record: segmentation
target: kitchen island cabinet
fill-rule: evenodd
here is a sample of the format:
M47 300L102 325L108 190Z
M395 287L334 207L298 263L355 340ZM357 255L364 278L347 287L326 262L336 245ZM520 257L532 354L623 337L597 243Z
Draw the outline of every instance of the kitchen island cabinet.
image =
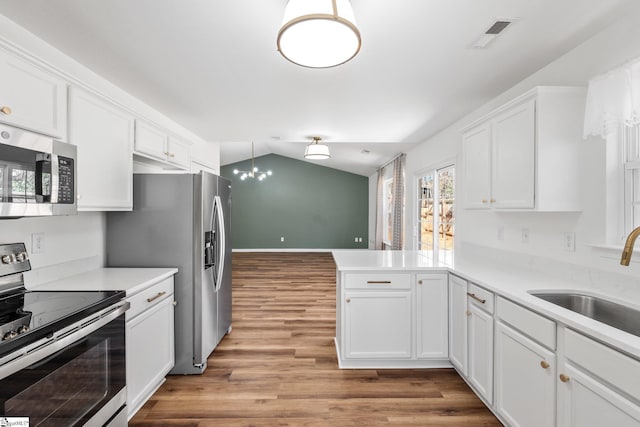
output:
M358 368L381 367L395 368L414 367L448 367L448 336L447 277L446 270L424 271L432 266L427 259L419 255L394 258L393 253L380 254L382 258L371 264L359 257L368 255L359 251L334 251L334 257L337 261L337 296L336 347L341 368ZM383 271L377 270L380 265L388 265Z

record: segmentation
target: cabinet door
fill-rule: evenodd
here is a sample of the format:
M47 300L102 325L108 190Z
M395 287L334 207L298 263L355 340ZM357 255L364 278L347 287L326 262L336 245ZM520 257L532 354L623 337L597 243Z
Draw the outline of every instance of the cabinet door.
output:
M167 159L167 136L163 131L148 123L136 119L135 128L135 152L150 156L163 161Z
M463 375L467 375L467 282L455 276L449 275L449 353L451 362Z
M468 379L475 387L477 391L487 402L491 404L493 399L493 317L489 314L472 304L468 304L468 369L467 373Z
M553 427L555 423L555 409L556 405L555 384L556 373L555 354L501 322L497 322L496 327L495 366L496 409L512 427Z
M168 161L173 164L185 169L190 169L191 163L190 146L172 137L169 137L168 149L167 152L169 153L167 156Z
M66 141L67 133L67 87L64 81L28 62L3 51L0 51L0 107L0 122L48 135Z
M497 117L493 120L492 137L493 150L492 173L492 200L494 208L534 208L535 176L535 100L530 100L511 109Z
M463 158L465 206L471 208L489 209L491 200L491 130L490 123L485 123L474 128L466 132L463 136Z
M349 292L345 294L345 341L347 358L387 358L391 359L406 358L412 358L412 328L411 291L403 292Z
M73 87L70 92L70 142L77 146L78 166L78 210L93 211L132 210L132 149L134 118L111 103L97 96Z
M558 411L559 417L558 427L600 427L604 426L627 427L636 427L640 425L640 407L635 403L629 400L608 387L598 380L569 363L565 363L560 370L565 376L566 382L557 381L559 398L562 403Z
M126 332L127 405L130 418L136 413L162 382L164 378L174 366L174 314L173 299L172 295L160 303L131 320L127 321Z
M448 357L448 299L447 274L417 275L416 295L417 299L417 358L429 358L442 359Z

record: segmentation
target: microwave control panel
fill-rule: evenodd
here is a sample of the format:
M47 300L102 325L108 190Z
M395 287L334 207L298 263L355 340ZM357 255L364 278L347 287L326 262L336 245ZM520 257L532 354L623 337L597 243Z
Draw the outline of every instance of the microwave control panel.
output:
M58 203L67 204L73 204L75 201L74 176L74 159L58 156L59 174L59 182Z

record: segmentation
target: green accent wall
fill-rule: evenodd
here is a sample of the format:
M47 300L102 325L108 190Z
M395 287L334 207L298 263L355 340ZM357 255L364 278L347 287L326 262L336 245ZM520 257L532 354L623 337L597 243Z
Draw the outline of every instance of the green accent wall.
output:
M255 165L261 171L273 170L273 175L262 181L252 179L240 180L240 174L234 176L233 169L250 170L251 160L226 165L221 168L221 175L232 180L232 248L237 249L266 249L289 248L324 249L355 248L368 248L368 178L358 175L273 154L255 158ZM354 242L355 237L362 238L362 242ZM282 243L281 236L286 239Z

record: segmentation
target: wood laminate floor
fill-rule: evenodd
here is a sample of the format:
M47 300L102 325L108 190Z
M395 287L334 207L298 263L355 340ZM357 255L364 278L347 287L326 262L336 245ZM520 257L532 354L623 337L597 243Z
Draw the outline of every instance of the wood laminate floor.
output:
M209 359L207 371L202 376L169 376L167 380L130 422L129 426L189 426L198 427L221 426L265 426L269 427L364 426L502 426L452 369L424 370L338 370L333 338L335 334L335 265L330 253L233 253L233 332L225 337Z

